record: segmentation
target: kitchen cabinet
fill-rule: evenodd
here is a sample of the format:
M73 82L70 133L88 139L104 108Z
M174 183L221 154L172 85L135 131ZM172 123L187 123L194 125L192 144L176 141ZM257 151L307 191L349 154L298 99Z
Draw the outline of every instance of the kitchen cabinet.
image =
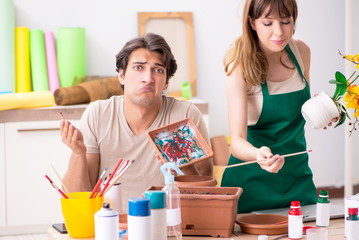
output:
M5 176L6 188L6 226L38 225L43 224L49 224L63 221L62 217L60 201L60 194L53 188L45 177L47 175L61 188L61 183L51 167L51 163L62 177L66 171L71 151L66 145L62 143L59 131L59 121L34 121L32 122L17 122L5 124L5 137L6 141L5 150L5 160L6 172ZM74 121L71 122L76 125Z
M4 124L0 124L0 227L1 227L5 226L6 220L6 212L5 193L5 141L4 128Z

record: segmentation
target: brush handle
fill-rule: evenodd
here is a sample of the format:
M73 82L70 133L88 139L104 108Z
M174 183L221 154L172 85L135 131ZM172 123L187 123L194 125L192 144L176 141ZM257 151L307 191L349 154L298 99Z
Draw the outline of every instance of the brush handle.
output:
M257 160L253 161L249 161L242 163L226 166L223 166L223 168L230 168L240 166L256 163L260 161L264 161L262 160ZM306 151L299 152L283 155L280 156L284 158L287 157L294 156L307 153L312 151L313 150L310 150Z

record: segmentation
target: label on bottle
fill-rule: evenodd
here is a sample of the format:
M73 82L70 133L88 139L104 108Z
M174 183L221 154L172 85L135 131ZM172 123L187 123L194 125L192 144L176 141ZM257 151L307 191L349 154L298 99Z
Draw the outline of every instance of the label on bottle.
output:
M303 215L288 215L288 235L290 239L300 239L302 238L303 224Z
M181 224L181 212L180 208L177 208L173 209L167 209L167 226L175 226L179 224Z
M325 227L329 226L330 218L330 203L317 203L316 220L316 225L321 227Z

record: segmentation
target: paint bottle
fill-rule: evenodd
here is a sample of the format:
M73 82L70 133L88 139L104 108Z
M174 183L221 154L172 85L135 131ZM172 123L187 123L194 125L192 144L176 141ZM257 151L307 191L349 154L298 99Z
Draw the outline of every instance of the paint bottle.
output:
M328 191L324 190L321 190L319 194L319 196L316 207L316 225L320 227L325 227L329 226L330 218L330 202L329 198Z
M128 240L139 240L150 239L149 236L151 236L151 221L150 217L151 215L150 204L150 200L147 198L136 197L138 198L130 198L128 201L129 205L128 218Z
M185 81L183 83L182 81L181 88L181 94L182 98L187 99L191 99L192 97L192 89L190 84L188 83L190 82Z
M166 240L167 238L167 232L166 199L166 193L163 191L156 191L152 190L154 191L146 191L144 195L145 197L150 199L151 211L151 235L152 235L151 239L154 240Z
M179 174L183 175L183 172L179 169L177 165L173 163L165 163L160 168L165 177L165 186L162 190L166 192L167 220L167 239L182 240L182 234L181 213L180 192L177 186L174 185L174 177L171 173L171 169L173 169Z
M118 212L115 211L110 208L110 204L108 203L104 203L102 208L97 212L96 212L94 216L95 220L95 239L98 240L118 240L119 236L119 219Z
M348 208L348 216L346 219L345 226L346 240L355 240L359 239L359 225L358 208Z
M300 208L300 202L298 201L292 201L291 204L291 208L288 213L288 235L289 239L300 239L302 238L303 226L303 214Z

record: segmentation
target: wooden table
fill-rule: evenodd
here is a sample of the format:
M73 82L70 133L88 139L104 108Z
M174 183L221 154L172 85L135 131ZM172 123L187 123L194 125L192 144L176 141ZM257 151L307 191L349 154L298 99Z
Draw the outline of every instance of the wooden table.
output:
M205 240L209 239L228 240L257 240L258 236L256 235L248 234L240 232L240 227L236 223L235 227L234 232L231 238L215 238L204 236L184 236L182 240ZM330 221L330 225L327 229L329 235L328 240L345 240L344 233L344 219L342 218L340 219L335 219ZM62 234L58 233L55 229L52 228L48 230L48 240L70 240L75 239L68 236L68 234ZM268 239L272 240L284 235L270 235ZM308 222L303 225L308 226L315 226L315 222ZM84 240L93 240L96 238L81 238ZM288 239L288 237L283 237L282 239ZM303 239L306 239L305 235L303 235Z

